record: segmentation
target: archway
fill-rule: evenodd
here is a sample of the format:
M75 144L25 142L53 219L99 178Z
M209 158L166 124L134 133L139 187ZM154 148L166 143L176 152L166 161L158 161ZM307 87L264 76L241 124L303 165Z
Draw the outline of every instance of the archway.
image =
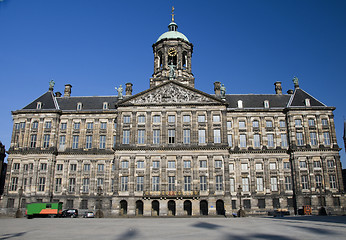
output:
M176 212L176 205L174 200L170 200L169 202L168 200L168 215L171 216L175 216Z
M208 215L208 202L206 200L202 200L200 203L200 214L203 215Z
M139 216L143 215L143 202L141 200L137 200L139 201L136 201L136 215Z
M120 215L122 216L127 215L127 201L125 200L121 200L120 203Z
M186 200L185 202L184 200L184 210L185 214L191 216L192 214L192 204L190 200Z
M155 199L152 203L152 216L159 216L159 202L156 200Z
M225 215L224 201L222 200L217 200L216 205L216 209L217 215Z

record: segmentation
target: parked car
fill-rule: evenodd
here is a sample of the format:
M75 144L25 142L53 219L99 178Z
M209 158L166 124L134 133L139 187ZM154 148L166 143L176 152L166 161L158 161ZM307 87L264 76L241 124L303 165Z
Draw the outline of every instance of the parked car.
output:
M83 216L83 218L94 218L95 216L94 212L90 211L86 212L85 212Z
M77 218L78 216L78 210L76 209L67 209L62 212L62 217L64 217Z

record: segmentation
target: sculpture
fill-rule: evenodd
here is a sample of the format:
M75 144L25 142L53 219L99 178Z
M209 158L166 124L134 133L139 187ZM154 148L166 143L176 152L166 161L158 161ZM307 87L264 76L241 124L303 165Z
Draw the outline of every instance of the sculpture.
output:
M226 89L223 83L222 86L220 88L220 95L223 100L225 97L226 91Z
M49 90L53 91L55 83L54 80L50 80L49 85Z
M175 71L176 65L173 65L173 64L172 60L170 65L168 65L170 70L169 71L169 80L171 80L175 79L176 76Z
M297 77L294 77L292 81L293 81L295 88L298 87L299 87L299 82Z
M123 93L122 95L123 89L121 84L118 89L116 86L115 89L116 90L118 91L118 99L123 99Z

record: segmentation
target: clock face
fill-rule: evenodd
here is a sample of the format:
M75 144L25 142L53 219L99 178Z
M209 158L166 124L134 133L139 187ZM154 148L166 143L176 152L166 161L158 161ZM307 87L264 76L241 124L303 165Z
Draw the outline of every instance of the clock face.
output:
M172 47L168 49L168 55L171 56L176 56L177 54L177 50L173 47Z

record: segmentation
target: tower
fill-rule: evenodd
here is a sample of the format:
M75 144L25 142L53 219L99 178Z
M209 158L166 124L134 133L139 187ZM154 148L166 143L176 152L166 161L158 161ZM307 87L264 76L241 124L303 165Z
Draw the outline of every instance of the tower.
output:
M154 61L154 72L150 81L150 86L151 88L169 80L176 80L191 87L194 87L194 79L193 75L191 71L191 60L193 49L193 44L189 42L188 38L183 34L177 31L178 26L174 20L174 6L172 9L172 18L171 22L168 26L169 30L161 35L153 45Z

